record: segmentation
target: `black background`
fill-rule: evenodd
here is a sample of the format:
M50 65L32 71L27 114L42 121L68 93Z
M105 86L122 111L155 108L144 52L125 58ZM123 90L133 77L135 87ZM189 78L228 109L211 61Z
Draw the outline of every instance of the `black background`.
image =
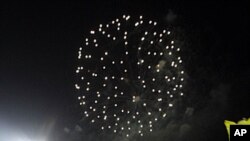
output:
M130 1L124 0L110 1L86 1L79 2L14 2L14 1L2 3L0 11L1 34L0 51L0 124L6 124L24 129L29 131L34 130L51 119L57 120L57 132L60 132L66 126L74 126L79 119L79 110L74 89L74 85L75 69L77 57L77 50L80 45L85 34L92 28L100 23L105 23L124 14L137 15L141 14L157 19L164 20L170 9L177 15L177 22L174 24L185 31L186 41L191 49L185 54L188 59L186 64L190 79L194 81L196 93L190 96L190 101L194 99L198 103L188 104L196 109L196 121L214 120L211 127L203 127L207 130L200 132L198 137L193 137L196 133L190 133L190 138L199 140L206 136L211 137L203 139L226 139L227 135L223 123L224 119L236 121L244 117L250 117L249 108L249 61L248 57L249 37L249 30L248 9L247 2L230 2L224 1L218 2L207 1L197 2L193 2L181 0L173 1ZM226 97L222 96L217 97L213 95L213 91L220 90L221 85L229 87L229 90L225 93ZM210 109L216 109L222 103L226 104L222 111L217 111L217 115L211 119L209 112L214 112ZM210 105L215 100L213 98L220 100L214 102L219 105ZM202 128L198 121L194 128L196 127Z

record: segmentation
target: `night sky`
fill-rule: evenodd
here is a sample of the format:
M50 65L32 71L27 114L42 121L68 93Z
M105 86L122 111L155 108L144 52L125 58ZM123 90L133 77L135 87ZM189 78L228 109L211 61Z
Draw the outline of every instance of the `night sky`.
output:
M225 140L227 135L223 123L225 119L237 121L245 117L250 117L249 105L250 101L249 90L250 69L249 64L249 31L248 8L246 3L214 2L206 1L197 3L180 0L145 1L137 2L125 0L87 1L80 2L43 2L39 3L15 2L3 3L0 7L0 21L1 25L0 38L0 132L4 133L9 130L21 130L26 134L38 134L43 127L54 123L52 131L54 140L64 137L67 141L78 139L66 135L64 128L73 130L78 123L84 130L84 126L80 124L80 112L74 87L75 82L75 69L77 65L77 51L87 33L100 23L106 23L124 14L128 14L137 16L141 14L150 17L164 21L171 10L177 17L172 25L184 33L182 38L186 47L183 54L186 61L186 68L190 80L186 105L194 110L192 117L188 122L192 128L186 135L186 140L206 140L219 138ZM198 129L203 128L201 124L208 120L211 126L205 126L203 131Z

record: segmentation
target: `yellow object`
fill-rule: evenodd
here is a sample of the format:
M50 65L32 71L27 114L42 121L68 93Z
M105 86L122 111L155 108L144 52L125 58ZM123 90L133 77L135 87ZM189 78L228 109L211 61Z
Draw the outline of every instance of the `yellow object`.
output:
M224 122L225 125L228 133L229 139L230 141L230 125L250 125L250 118L246 119L247 118L242 118L244 119L237 122L237 123L232 121L226 120Z

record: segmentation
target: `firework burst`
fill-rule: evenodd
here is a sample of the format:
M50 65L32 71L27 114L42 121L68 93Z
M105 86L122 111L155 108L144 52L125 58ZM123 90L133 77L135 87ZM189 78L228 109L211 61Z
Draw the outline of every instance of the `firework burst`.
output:
M168 116L168 111L172 109L175 104L175 100L179 97L183 96L183 91L184 73L182 65L182 60L179 53L180 48L176 47L174 37L169 29L160 29L156 21L148 20L140 16L134 20L128 15L123 15L120 19L118 18L107 24L101 24L95 30L91 30L89 35L84 41L78 52L79 63L76 70L77 80L75 87L79 94L78 98L83 110L84 121L88 122L102 130L111 133L119 134L128 137L135 135L143 135L154 130L156 125Z

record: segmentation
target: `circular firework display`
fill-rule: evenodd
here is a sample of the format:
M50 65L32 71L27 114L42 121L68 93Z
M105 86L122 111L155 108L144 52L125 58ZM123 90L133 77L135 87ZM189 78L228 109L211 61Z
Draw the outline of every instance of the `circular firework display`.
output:
M101 24L95 30L91 30L89 35L84 41L78 52L78 56L79 62L76 70L77 80L75 87L79 94L78 98L83 111L84 120L100 130L111 133L118 134L128 137L136 135L142 136L147 133L154 131L158 122L167 118L169 112L175 105L175 100L183 95L184 71L182 65L182 60L179 52L181 48L175 47L174 38L170 30L166 29L160 29L155 21L144 19L142 15L133 20L129 15L123 15L120 19L118 18L107 24Z

